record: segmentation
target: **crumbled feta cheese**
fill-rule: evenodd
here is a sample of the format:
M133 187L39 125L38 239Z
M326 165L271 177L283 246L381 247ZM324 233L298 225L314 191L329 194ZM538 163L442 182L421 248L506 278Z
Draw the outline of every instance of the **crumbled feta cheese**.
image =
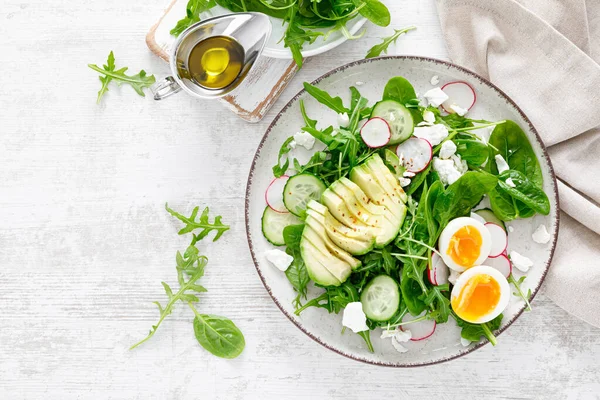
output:
M437 87L428 91L424 94L424 98L428 101L429 105L436 107L440 106L444 102L449 99L449 97L441 88Z
M435 121L435 115L432 111L428 110L425 110L423 113L423 118L426 123L433 124Z
M332 133L331 131L331 136L334 137L340 133L339 130L335 129L333 129Z
M395 335L392 339L392 344L393 346L396 350L397 351L401 353L405 353L408 352L408 349L401 344L396 338L396 336Z
M382 333L380 337L381 339L385 339L393 337L396 333L396 329L383 329L382 327Z
M403 173L403 177L406 177L411 178L415 176L416 174L412 172L408 171L404 171Z
M454 161L450 160L443 160L437 157L433 157L433 168L438 174L442 183L449 185L453 183L460 178L461 174L455 167Z
M509 226L507 227L508 231L512 233L514 230L515 229L511 226Z
M364 82L360 81L359 81L355 82L356 87L357 86L361 86L364 85Z
M443 159L448 159L453 155L456 153L457 147L455 143L451 140L447 140L443 142L439 152L439 157Z
M454 104L451 104L449 107L450 109L460 116L463 116L467 114L469 110L463 108L458 105Z
M510 168L505 159L500 154L496 154L498 155L495 155L495 159L497 167L499 173L501 173L510 169Z
M448 278L448 281L453 285L455 285L458 278L460 277L461 273L456 271L452 269L450 269L450 274Z
M532 265L533 267L533 262L528 258L513 250L513 251L510 252L510 259L512 263L516 268L522 272L527 272Z
M431 77L430 81L431 85L435 86L439 84L440 81L438 75L435 75Z
M461 337L460 342L462 346L466 347L470 345L471 343L471 341L467 339Z
M446 126L441 124L438 124L430 126L419 126L415 127L413 132L414 136L420 138L425 139L433 146L438 145L444 139L448 136L448 130Z
M532 239L537 243L541 244L545 244L549 242L551 238L551 235L549 234L545 225L541 224L535 231L532 235Z
M339 126L344 128L348 127L350 122L348 114L345 112L343 113L339 113L337 117L337 121Z
M265 252L265 255L268 261L274 265L277 268L282 271L286 271L289 267L293 261L293 257L289 255L283 251L278 249L273 249Z
M466 161L461 159L460 155L455 154L450 157L450 158L454 163L455 167L461 174L461 175L468 171L468 165Z
M516 186L512 179L512 177L511 179L510 177L506 179L505 182L509 187L515 188Z
M306 132L302 131L301 131L294 134L294 139L297 144L301 146L302 146L308 150L312 149L315 143L315 138L310 134Z
M368 326L366 324L366 316L362 308L362 302L352 302L348 303L344 310L343 314L342 325L349 328L356 333L369 330Z
M400 342L408 342L412 337L410 330L402 330L395 328L397 329L393 329L387 330L388 329L383 329L380 338L383 339L394 337Z
M289 144L288 142L288 147L293 150L294 149L295 149L297 144L295 140L291 140Z
M401 186L401 187L405 187L411 184L411 179L410 178L400 177L398 179Z

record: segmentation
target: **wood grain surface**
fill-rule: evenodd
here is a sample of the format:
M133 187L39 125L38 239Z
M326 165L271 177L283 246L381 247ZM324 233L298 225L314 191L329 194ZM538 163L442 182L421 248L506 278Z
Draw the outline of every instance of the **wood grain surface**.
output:
M143 68L161 78L169 68L146 49L144 36L164 7L164 0L106 0L101 2L4 0L0 8L0 251L0 399L224 399L598 399L600 391L600 331L568 315L541 294L535 299L533 312L525 314L500 338L498 347L487 346L464 358L428 368L399 370L371 366L343 358L319 346L292 325L276 307L261 284L250 258L243 223L243 199L248 169L257 144L275 114L299 89L303 80L311 80L338 65L363 57L367 49L392 30L371 26L362 41L348 43L307 63L264 119L252 126L228 113L218 103L177 96L162 102L137 96L129 87L112 87L100 106L94 103L100 81L86 63L104 63L110 50L115 52L117 65L135 72ZM194 205L208 205L233 227L219 242L199 245L210 259L202 284L208 288L197 308L202 312L222 314L232 318L244 332L248 344L240 359L222 360L209 355L193 338L190 310L179 305L152 340L132 352L127 348L143 337L159 317L152 301L165 299L160 280L175 283L174 254L189 242L176 234L181 225L164 211L165 200L175 209L188 213ZM432 0L394 0L392 26L418 25L418 30L400 39L390 53L447 57Z

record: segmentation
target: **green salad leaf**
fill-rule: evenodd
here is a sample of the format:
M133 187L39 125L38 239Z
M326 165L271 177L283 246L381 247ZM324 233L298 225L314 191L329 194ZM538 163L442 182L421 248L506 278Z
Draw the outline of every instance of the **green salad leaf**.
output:
M245 340L243 335L239 328L228 318L216 315L204 314L200 314L190 303L190 306L194 312L195 316L193 324L195 336L200 345L215 356L228 359L236 358L241 354L245 347Z
M382 38L382 43L377 44L370 48L365 57L367 59L377 57L383 53L387 54L388 49L391 44L396 42L399 37L404 34L417 28L413 26L411 26L406 28L398 30L394 29L394 33L390 36Z
M339 97L333 97L323 90L317 87L306 82L304 82L304 89L314 98L320 103L326 106L334 111L339 114L344 113L350 113L350 110L345 107L341 98Z
M411 83L403 77L397 76L398 77L391 78L385 86L382 98L384 100L393 100L398 102L404 104L408 103L417 98L415 90Z
M498 184L499 190L504 192L514 199L519 201L527 208L544 215L548 215L550 211L550 205L548 197L542 189L535 185L524 175L520 172L515 170L507 170L498 176ZM506 182L510 179L514 187ZM519 213L523 218L523 212Z
M472 342L479 342L483 336L494 346L497 344L496 338L492 332L500 328L503 316L501 313L499 316L488 322L483 324L474 324L466 322L455 315L455 318L458 326L462 328L461 335L463 338Z
M125 74L129 67L124 67L116 70L114 53L111 51L107 59L107 64L101 68L94 64L88 64L88 67L101 74L99 78L102 85L97 97L97 103L100 103L102 96L109 90L108 87L109 83L113 81L119 85L126 84L132 87L140 96L145 97L144 90L156 82L154 75L147 76L145 71L143 70L136 74L131 76Z
M165 208L170 214L186 224L186 226L177 233L181 235L192 232L197 229L201 230L199 234L195 235L193 243L204 238L212 231L216 231L216 234L212 241L217 241L223 234L225 232L230 229L229 225L226 225L221 222L221 216L216 216L211 224L209 220L209 208L205 207L197 222L196 219L198 215L199 207L194 208L190 217L186 217L168 207L168 204L165 204Z
M391 20L391 16L389 11L385 5L378 0L352 0L352 1L359 11L360 14L376 25L380 26L385 27L389 25Z
M305 225L302 224L298 225L291 225L284 228L283 233L284 240L286 247L286 253L290 255L294 258L291 264L285 272L286 276L291 284L298 294L294 302L295 307L299 307L302 298L306 298L307 292L307 287L310 280L307 270L301 255L300 246L300 242L302 234Z
M215 0L189 0L186 7L186 17L179 20L174 28L170 32L171 35L178 36L186 29L195 23L200 21L200 14L209 10L215 6L216 4Z

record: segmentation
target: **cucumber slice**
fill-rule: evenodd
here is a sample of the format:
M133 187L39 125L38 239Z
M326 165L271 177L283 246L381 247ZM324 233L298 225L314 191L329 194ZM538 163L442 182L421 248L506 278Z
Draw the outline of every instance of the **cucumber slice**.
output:
M264 210L262 217L262 232L264 237L271 243L277 246L281 246L285 244L283 236L283 231L285 227L292 225L301 224L302 220L290 213L282 213L275 211L268 206Z
M414 129L414 123L413 118L409 110L402 104L393 100L385 100L377 103L373 108L370 118L378 117L383 119L389 124L391 132L391 138L388 144L398 144L409 138L412 134Z
M369 282L362 291L361 300L364 312L369 319L380 322L386 321L393 317L399 308L400 300L400 294L398 284L394 279L386 275L379 275Z
M486 208L474 211L474 213L478 214L480 216L487 222L495 223L496 224L500 226L506 231L506 227L503 221L495 215L495 213L490 209Z
M326 185L318 178L316 176L309 173L304 173L290 177L284 187L283 196L283 202L287 209L293 214L299 217L303 217L305 215L308 203L312 200L319 201L323 192L326 190Z

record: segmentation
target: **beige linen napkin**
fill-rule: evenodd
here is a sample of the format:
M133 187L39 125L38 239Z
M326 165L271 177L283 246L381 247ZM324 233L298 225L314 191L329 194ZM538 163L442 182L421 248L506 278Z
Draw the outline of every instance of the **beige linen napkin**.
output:
M593 325L600 326L600 67L600 0L437 0L437 6L451 61L475 71L500 87L518 104L532 121L546 144L557 175L561 210L560 233L554 259L544 286L546 294L562 308Z

